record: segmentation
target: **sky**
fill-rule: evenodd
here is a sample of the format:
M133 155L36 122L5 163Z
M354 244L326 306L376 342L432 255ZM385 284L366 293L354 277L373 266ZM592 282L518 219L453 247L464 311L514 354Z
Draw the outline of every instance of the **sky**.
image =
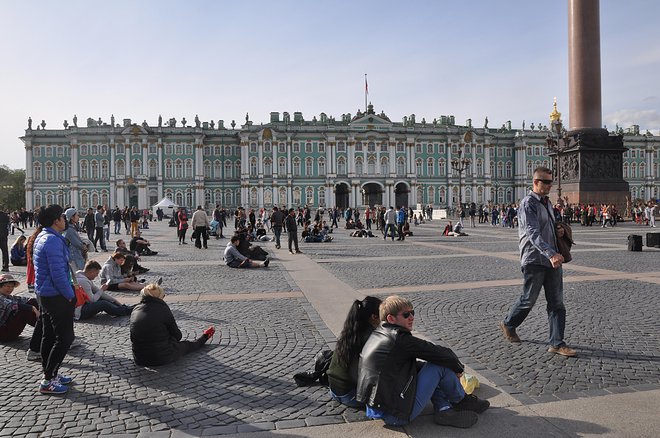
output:
M510 120L514 128L548 122L554 96L566 126L568 119L567 0L499 0L359 1L279 0L223 1L199 0L29 1L0 0L0 165L25 168L25 150L20 139L31 116L34 128L45 119L47 128L60 128L76 114L81 127L88 117L109 121L112 113L119 124L125 118L156 125L158 117L193 120L196 114L203 121L223 119L228 127L232 119L243 125L246 113L255 124L268 123L270 111L302 112L307 121L323 112L336 118L364 109L365 74L368 74L369 98L378 114L383 110L394 122L414 113L418 122L453 114L460 125L470 118L480 128L486 116L492 129ZM660 136L660 3L656 0L600 0L603 122L608 128L638 126Z

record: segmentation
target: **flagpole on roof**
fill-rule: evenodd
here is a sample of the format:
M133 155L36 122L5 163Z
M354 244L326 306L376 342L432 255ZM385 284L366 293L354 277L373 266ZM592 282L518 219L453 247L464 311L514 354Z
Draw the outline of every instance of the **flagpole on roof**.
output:
M366 114L367 110L368 89L367 75L365 72L365 112Z

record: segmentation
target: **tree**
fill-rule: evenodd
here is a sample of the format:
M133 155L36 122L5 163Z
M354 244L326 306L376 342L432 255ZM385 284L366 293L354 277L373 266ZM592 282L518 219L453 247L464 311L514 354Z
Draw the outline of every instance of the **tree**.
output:
M5 165L1 165L0 168L0 205L8 211L13 211L25 206L25 169L11 169Z

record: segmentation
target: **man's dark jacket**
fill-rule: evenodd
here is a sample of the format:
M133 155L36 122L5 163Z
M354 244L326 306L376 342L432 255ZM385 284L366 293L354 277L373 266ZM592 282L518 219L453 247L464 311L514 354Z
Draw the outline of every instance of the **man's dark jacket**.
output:
M417 364L416 359L422 359L430 363L446 367L457 373L462 373L465 368L451 349L439 346L414 336L408 331L399 326L388 323L383 323L374 330L364 346L360 356L356 401L365 403L373 408L401 419L408 420L412 411L416 394L417 378Z

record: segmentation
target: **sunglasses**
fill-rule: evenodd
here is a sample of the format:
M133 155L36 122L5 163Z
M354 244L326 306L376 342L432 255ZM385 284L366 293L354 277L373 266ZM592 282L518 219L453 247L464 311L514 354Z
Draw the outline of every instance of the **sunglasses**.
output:
M535 181L541 182L547 185L549 185L553 183L553 181L551 178L550 180L546 179L535 179Z
M415 315L415 311L413 310L409 310L411 311L402 312L401 314L404 319L408 319L410 316L414 316Z

